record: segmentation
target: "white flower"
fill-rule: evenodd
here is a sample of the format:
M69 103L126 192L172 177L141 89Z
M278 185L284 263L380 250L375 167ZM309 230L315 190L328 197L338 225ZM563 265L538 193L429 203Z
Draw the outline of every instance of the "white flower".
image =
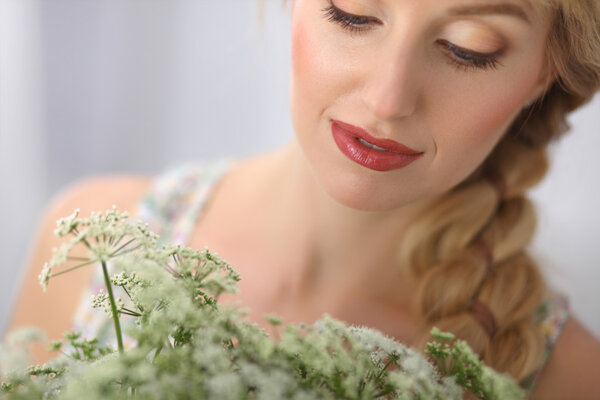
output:
M49 263L45 263L40 274L38 277L39 281L43 288L43 291L46 292L47 288L48 282L51 276L51 266Z
M103 289L100 289L99 293L96 295L92 295L91 299L92 301L92 307L95 308L100 308L105 306L105 303L109 301L109 298L106 292L105 293Z
M79 224L78 216L81 209L76 209L73 213L67 217L57 220L57 227L54 232L55 235L61 237L66 235L72 232Z
M70 243L65 243L61 245L58 249L53 247L53 255L50 262L52 266L58 267L63 264L67 261L68 254L71 250L73 248L73 244L69 242Z
M118 286L126 286L130 284L133 280L127 273L123 272L119 274L114 275L111 279L113 285Z
M92 304L92 308L103 308L106 314L112 315L112 311L111 307L110 298L106 292L102 289L100 289L99 294L91 296ZM115 305L118 312L122 310L125 306L123 300L120 298L115 298Z

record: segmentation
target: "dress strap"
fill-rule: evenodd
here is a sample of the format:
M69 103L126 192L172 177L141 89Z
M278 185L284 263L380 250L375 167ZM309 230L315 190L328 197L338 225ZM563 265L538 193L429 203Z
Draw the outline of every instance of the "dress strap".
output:
M199 217L209 200L215 186L229 169L231 161L221 161L208 166L184 165L171 170L157 178L151 189L138 205L138 217L147 222L151 230L160 235L160 241L164 243L169 242L180 244L185 244L188 240Z
M561 333L570 315L568 299L564 296L549 290L548 294L536 311L534 317L542 333L545 342L545 346L543 358L541 366L535 372L531 374L522 381L521 385L531 393L534 389L536 384L539 379L550 356L553 348Z

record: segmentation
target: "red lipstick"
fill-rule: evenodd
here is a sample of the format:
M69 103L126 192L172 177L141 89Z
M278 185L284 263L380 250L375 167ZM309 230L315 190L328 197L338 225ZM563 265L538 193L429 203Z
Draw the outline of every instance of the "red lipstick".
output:
M424 153L412 149L402 144L390 139L379 139L372 136L366 131L361 128L335 120L333 120L331 126L332 133L335 143L343 154L353 161L367 168L378 171L388 171L402 168L410 164L420 158Z

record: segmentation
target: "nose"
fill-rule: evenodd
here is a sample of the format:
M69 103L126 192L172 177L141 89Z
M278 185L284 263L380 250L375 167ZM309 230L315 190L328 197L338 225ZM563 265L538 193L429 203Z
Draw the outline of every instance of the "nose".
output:
M373 57L365 74L361 95L363 102L377 120L392 120L413 115L419 102L420 92L420 83L419 72L424 66L419 67L419 57L406 51L392 53L388 51L383 57Z

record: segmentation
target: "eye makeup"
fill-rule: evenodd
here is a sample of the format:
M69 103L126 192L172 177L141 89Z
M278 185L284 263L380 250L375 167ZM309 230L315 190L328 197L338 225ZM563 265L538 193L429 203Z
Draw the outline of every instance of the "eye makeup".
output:
M452 41L447 39L438 39L435 43L439 45L446 55L447 61L452 65L461 70L481 70L496 69L500 64L498 59L504 52L503 48L488 52L470 49L460 45L456 44ZM322 9L323 15L329 22L339 25L343 29L351 33L365 33L374 27L374 25L382 25L381 21L375 17L352 14L337 7L332 0L328 0L329 6ZM480 48L499 47L499 40L491 35L476 29L468 29L464 26L458 23L448 30L449 35L455 37L461 41L471 42L476 47ZM477 37L484 38L478 41Z
M329 0L329 7L324 8L322 11L326 19L341 26L341 27L350 32L364 32L370 29L371 25L381 25L381 21L376 18L372 17L355 15L342 10L334 5L332 0Z
M446 40L440 39L436 43L440 45L445 51L449 53L449 62L454 65L463 68L464 70L475 69L479 69L483 70L490 69L496 69L500 64L498 59L502 54L504 50L500 50L490 53L482 53L476 52L459 47Z

